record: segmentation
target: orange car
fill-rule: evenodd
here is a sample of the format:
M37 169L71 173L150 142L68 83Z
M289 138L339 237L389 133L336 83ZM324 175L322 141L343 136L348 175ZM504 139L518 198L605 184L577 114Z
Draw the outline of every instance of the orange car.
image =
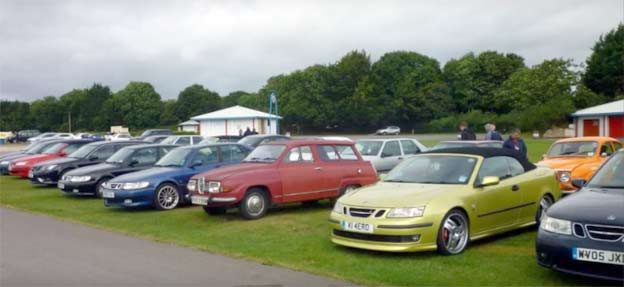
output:
M547 154L543 155L542 161L538 162L538 165L549 167L557 171L557 175L562 193L571 193L577 190L572 184L572 180L581 179L588 181L594 173L607 158L616 151L622 148L622 143L616 139L608 137L578 137L558 140L550 147Z

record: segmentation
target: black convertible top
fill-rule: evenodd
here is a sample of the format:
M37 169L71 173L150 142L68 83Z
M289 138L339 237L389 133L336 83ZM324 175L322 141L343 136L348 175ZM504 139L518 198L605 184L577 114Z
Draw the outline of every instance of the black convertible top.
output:
M485 158L500 156L506 156L514 158L522 165L525 171L535 170L536 166L530 162L528 160L523 154L514 150L501 148L485 147L459 147L457 148L453 148L439 149L427 152L424 154L448 153L463 154L467 154L481 156Z

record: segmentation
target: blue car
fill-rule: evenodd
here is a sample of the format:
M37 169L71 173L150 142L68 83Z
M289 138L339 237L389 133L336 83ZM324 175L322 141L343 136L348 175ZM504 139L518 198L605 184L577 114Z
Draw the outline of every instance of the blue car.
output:
M131 207L154 207L161 210L175 209L178 205L189 202L187 187L188 180L194 175L222 166L238 163L252 150L244 145L233 143L219 144L195 145L176 148L159 160L152 168L115 177L104 184L102 194L106 206Z

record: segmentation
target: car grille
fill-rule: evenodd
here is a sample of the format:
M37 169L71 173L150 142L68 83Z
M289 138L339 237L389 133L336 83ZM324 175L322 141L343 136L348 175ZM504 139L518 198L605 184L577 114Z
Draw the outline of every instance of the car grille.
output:
M348 214L354 217L359 217L366 218L372 216L370 215L374 215L374 217L381 217L385 213L385 209L378 209L380 210L375 209L361 208L355 208L351 207L349 208L345 208L348 210Z
M587 237L593 240L613 242L618 241L624 239L624 226L613 226L603 225L587 224L583 225L578 223L574 223L573 227L573 231L576 237Z
M420 239L420 235L417 234L415 235L400 236L394 235L367 234L337 230L333 230L333 234L337 236L354 239L369 241L384 242L399 243L403 243L416 242Z

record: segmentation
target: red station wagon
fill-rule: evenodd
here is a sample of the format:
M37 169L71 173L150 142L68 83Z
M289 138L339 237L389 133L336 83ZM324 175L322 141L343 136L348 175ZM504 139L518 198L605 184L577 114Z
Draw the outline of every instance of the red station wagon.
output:
M305 202L337 197L356 188L377 182L377 174L371 163L363 160L353 143L335 140L291 140L293 141L274 142L261 145L254 150L239 164L214 170L193 176L188 184L192 203L203 206L205 211L210 214L224 214L229 207L238 207L242 216L247 219L256 219L264 216L271 205L295 202Z

